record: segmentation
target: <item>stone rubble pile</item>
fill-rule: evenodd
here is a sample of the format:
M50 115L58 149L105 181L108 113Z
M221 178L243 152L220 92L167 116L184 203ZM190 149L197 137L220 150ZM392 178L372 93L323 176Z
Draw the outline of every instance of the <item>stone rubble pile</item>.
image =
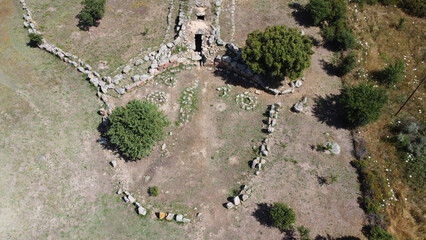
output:
M198 80L190 87L185 88L180 99L180 104L179 117L178 124L181 126L186 123L188 123L194 111L193 103L197 100L196 99L198 92Z
M166 93L162 91L154 91L148 94L146 99L150 102L156 104L157 106L162 105L167 102L167 100Z
M166 221L170 221L174 219L176 222L181 223L189 223L192 221L188 218L185 218L184 215L180 214L176 214L168 212L169 213L162 212L158 212L157 217L158 215L158 219L162 220L165 219Z
M226 84L226 86L220 87L219 86L216 90L219 92L218 96L221 97L228 97L230 92L231 92L232 88L230 84Z
M297 113L298 113L302 112L305 105L307 105L307 102L308 100L306 96L304 96L301 101L299 101L293 105L292 110Z
M227 209L231 209L235 207L236 206L238 206L247 200L252 192L252 190L246 185L242 185L240 189L240 192L238 196L235 196L231 197L232 201L230 201L224 204Z
M239 106L243 109L247 110L251 110L257 106L258 100L257 96L253 95L254 94L247 92L245 92L236 96L236 101Z
M117 191L117 194L123 194L123 196L122 198L125 203L129 203L129 202L135 206L136 210L139 215L146 216L147 212L146 208L142 207L131 194L127 191L122 191L121 189Z

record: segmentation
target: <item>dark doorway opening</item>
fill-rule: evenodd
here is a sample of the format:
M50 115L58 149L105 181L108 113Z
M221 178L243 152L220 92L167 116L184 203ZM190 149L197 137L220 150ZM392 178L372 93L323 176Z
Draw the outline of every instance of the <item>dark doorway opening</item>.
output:
M201 52L202 50L202 34L195 34L195 48L196 46L195 51L197 52Z
M204 21L205 20L205 16L203 15L201 16L197 16L197 20L203 20Z

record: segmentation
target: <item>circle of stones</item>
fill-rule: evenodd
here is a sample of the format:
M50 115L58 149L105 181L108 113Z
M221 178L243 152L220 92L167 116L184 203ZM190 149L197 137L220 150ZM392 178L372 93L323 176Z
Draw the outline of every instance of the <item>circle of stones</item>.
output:
M232 91L231 85L227 84L227 85L223 87L219 87L216 89L219 93L218 96L221 97L228 97L230 92L231 92L231 89Z
M171 87L175 86L176 84L176 79L172 77L167 77L163 79L164 86L165 85Z
M161 91L155 91L147 95L147 101L151 102L157 105L163 105L167 100L166 93Z
M258 101L257 96L254 95L248 92L245 92L236 96L236 101L238 105L240 105L241 108L247 110L252 110L257 105Z

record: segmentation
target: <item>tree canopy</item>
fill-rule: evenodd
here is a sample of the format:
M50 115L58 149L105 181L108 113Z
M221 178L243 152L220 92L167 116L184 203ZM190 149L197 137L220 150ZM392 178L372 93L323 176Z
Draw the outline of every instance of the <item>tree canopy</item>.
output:
M311 55L313 54L311 41L305 36L303 36L299 30L276 25L265 28L267 29L263 32L256 30L249 34L246 41L246 45L242 50L241 56L249 67L256 73L261 74L271 74L276 77L289 77L291 80L302 76L303 70L310 66Z
M369 123L378 119L381 113L381 110L386 103L388 98L385 90L380 88L374 88L373 86L364 84L359 84L361 85L350 87L352 86L346 86L342 93L342 97L341 101L346 119L350 126L351 127L356 127L363 126Z
M272 221L273 226L274 226L280 229L280 230L284 230L290 228L294 222L295 222L296 218L294 211L285 204L280 202L275 202L272 207L269 213Z
M105 10L105 4L106 0L84 0L80 3L84 6L79 15L81 22L88 26L94 26L98 20L99 20L104 16Z
M162 111L161 113L155 104L146 101L142 102L138 100L133 100L123 107L117 107L108 118L109 122L108 129L106 134L109 138L110 142L125 156L133 160L139 159L148 156L156 142L162 140L165 134L164 129L170 123Z

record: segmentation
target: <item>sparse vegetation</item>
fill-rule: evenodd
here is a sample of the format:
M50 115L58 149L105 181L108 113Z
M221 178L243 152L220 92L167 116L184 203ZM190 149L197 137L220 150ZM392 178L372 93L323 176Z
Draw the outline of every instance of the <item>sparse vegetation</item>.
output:
M392 62L388 61L388 63L385 67L384 70L379 73L379 81L383 84L387 86L392 86L394 85L403 79L403 72L405 68L405 65L403 60L401 59L397 59L392 65Z
M159 191L158 186L151 186L153 187L149 187L149 195L153 197L155 197L159 195Z
M311 55L313 54L311 41L306 36L302 36L299 30L292 28L288 28L285 26L276 26L267 27L264 33L257 30L249 34L247 38L246 45L242 50L241 56L247 64L255 73L264 74L270 74L275 77L283 78L284 76L294 79L302 76L303 70L310 66Z
M349 126L353 128L364 126L372 121L376 121L379 117L381 113L382 108L386 103L388 98L386 91L380 88L374 88L372 85L361 84L353 87L347 86L343 89L341 102L343 107L346 119Z
M155 104L146 101L142 102L138 100L131 100L125 107L117 107L109 117L109 126L106 134L109 138L111 143L125 156L133 160L139 159L148 156L156 142L160 141L165 135L164 129L169 123L164 113L160 112Z
M386 230L381 227L377 225L368 225L364 227L363 230L368 238L370 240L394 240L393 236L386 231Z
M349 73L355 68L356 64L356 57L354 53L353 52L349 52L348 54L341 59L336 67L337 73L339 76L343 76Z
M311 239L309 233L310 235L310 230L304 226L299 226L297 229L299 233L300 237L300 240L309 240Z
M277 227L278 228L283 231L292 227L293 223L295 222L296 218L294 211L285 204L280 202L275 202L270 210L269 214L271 218L273 226Z

